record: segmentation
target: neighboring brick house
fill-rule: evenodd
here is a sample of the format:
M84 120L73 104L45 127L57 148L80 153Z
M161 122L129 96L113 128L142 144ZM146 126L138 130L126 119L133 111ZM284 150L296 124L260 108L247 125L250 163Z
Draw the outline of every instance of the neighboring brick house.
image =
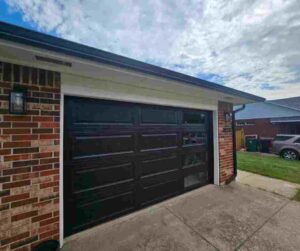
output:
M237 130L243 130L245 137L250 136L254 136L260 138L274 138L278 134L300 134L300 97L295 97L283 99L273 100L257 103L247 104L244 110L241 111L236 114L236 126Z
M233 105L264 101L259 97L182 74L64 40L4 23L0 23L0 151L1 155L0 172L0 250L29 250L43 241L52 239L59 240L62 246L65 237L110 219L195 188L211 183L222 185L234 179L234 153L232 138L232 109ZM26 109L23 115L11 114L13 105L20 105L20 100L10 100L9 96L18 95L21 89L26 98Z

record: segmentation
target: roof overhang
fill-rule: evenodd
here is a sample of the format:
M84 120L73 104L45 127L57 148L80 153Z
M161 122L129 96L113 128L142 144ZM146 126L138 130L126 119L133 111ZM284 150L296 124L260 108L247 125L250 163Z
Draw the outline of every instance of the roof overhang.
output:
M265 99L257 96L193 77L152 65L86 46L48 35L0 22L0 60L6 60L13 63L24 64L34 67L36 67L94 78L104 78L108 81L114 81L134 84L140 82L146 83L152 86L159 84L175 83L179 85L185 85L192 86L203 93L203 97L210 98L214 98L220 101L229 102L235 104L241 104L265 101Z

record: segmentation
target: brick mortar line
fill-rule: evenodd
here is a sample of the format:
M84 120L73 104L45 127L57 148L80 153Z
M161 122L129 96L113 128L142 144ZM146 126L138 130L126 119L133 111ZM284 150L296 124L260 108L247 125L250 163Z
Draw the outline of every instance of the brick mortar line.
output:
M275 216L284 208L290 203L290 200L289 200L285 203L276 211L269 217L265 220L261 226L259 227L250 235L235 248L234 251L237 251L250 239L260 230Z
M195 235L197 235L206 242L213 247L218 251L220 251L220 249L218 248L204 237L197 231L191 226L188 224L183 220L176 214L170 209L166 206L161 206L167 210L181 222L191 230L193 230L191 231L197 234Z

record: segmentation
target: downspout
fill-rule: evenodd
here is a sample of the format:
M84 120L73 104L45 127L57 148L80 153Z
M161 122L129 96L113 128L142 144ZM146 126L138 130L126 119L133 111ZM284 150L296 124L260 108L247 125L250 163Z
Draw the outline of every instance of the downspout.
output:
M232 128L233 134L232 132L233 148L233 158L234 164L233 162L234 166L234 177L238 176L237 175L237 164L236 147L236 128L235 115L236 113L241 111L245 109L245 104L243 104L242 107L238 108L237 110L233 110L232 115Z

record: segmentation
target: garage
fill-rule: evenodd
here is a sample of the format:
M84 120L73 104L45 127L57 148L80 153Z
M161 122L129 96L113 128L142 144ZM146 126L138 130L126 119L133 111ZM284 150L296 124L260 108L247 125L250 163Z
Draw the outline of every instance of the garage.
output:
M30 249L46 240L59 241L61 247L72 238L73 234L99 224L208 184L225 185L236 179L236 166L234 138L234 106L265 101L263 98L198 78L94 48L5 23L0 22L0 90L1 94L0 125L1 150L0 193L0 221L5 223L2 228L5 235L1 240L0 249L11 250Z
M213 182L212 159L213 154L212 145L212 119L211 112L207 111L113 101L65 96L64 107L64 200L65 236L67 236L100 223L184 192Z

